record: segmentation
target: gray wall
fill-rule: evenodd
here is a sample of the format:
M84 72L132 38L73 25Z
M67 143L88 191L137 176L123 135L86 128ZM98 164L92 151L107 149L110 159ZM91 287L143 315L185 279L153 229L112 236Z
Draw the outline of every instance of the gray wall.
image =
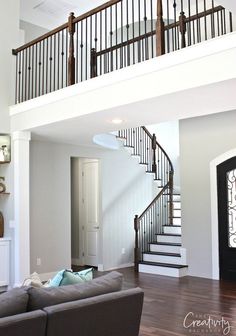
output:
M236 120L236 111L232 111L208 116L182 120L180 122L180 160L182 209L183 244L187 249L187 255L190 275L211 278L212 274L211 213L210 182L210 162L218 156L236 147L236 134L235 130Z
M42 35L48 32L48 30L44 28L30 23L22 20L20 22L20 30L21 28L24 32L24 35L25 43L29 42Z
M30 207L31 211L30 216L31 270L40 273L48 273L57 271L61 269L70 267L71 259L71 201L70 178L70 157L96 158L101 160L101 226L100 233L101 241L99 255L99 264L103 264L105 269L115 268L133 262L134 235L133 226L133 219L135 214L140 214L152 200L153 178L150 174L145 174L144 167L139 165L137 161L123 148L119 151L114 151L91 147L81 147L43 142L31 141L30 162L30 196L31 202ZM41 257L42 263L41 267L36 265L36 259ZM125 248L125 254L122 254L122 248Z

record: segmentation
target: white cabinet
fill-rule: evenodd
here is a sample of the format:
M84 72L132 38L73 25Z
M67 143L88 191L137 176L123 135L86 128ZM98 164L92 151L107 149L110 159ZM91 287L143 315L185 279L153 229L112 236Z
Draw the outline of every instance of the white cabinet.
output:
M10 266L9 268L10 262L10 239L6 238L0 238L0 287L9 285L9 276Z

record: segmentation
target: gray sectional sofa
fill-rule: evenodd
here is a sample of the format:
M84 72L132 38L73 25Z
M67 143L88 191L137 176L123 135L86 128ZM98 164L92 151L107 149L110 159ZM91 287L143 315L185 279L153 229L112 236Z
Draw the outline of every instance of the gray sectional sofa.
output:
M138 336L143 302L143 292L140 288L125 290L121 290L123 277L120 273L114 272L110 273L81 284L64 286L53 288L16 288L0 295L0 336L110 336Z

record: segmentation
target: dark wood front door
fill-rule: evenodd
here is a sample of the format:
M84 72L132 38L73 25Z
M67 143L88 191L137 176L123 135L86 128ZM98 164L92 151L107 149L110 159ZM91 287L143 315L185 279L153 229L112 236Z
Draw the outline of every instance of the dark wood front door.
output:
M219 251L220 273L220 278L226 280L236 280L236 157L235 157L224 162L217 167L218 196L218 208L219 230Z

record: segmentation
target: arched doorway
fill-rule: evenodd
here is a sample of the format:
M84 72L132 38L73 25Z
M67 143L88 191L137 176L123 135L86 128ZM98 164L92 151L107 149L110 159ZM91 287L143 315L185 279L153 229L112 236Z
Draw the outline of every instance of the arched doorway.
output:
M235 156L221 163L217 167L217 184L218 206L218 221L219 243L219 260L220 278L226 280L236 280L236 156Z

